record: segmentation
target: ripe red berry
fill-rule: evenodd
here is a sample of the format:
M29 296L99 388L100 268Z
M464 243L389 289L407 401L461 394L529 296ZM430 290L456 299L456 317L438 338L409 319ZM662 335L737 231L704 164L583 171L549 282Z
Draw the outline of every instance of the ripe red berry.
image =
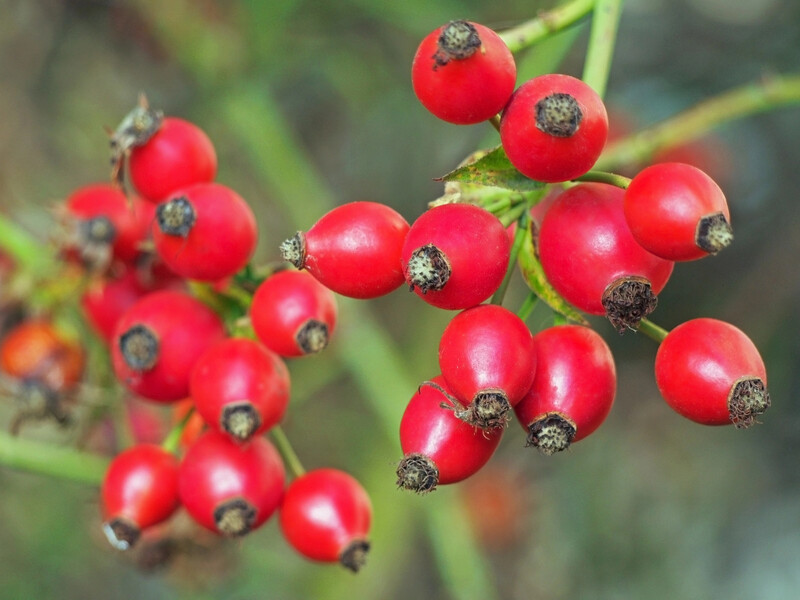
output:
M465 309L479 304L491 296L500 285L508 268L510 244L507 232L499 219L484 209L474 205L456 203L437 206L423 213L412 225L402 247L401 259L406 281L416 294L431 305L446 309Z
M134 392L148 399L165 402L183 399L189 395L189 378L196 361L205 350L225 337L224 325L216 313L194 297L179 291L165 290L151 293L137 301L118 321L111 347L113 368L118 379Z
M299 269L305 269L319 281L334 292L350 297L364 299L385 295L402 285L404 279L400 261L400 253L409 225L401 215L388 206L374 202L361 201L347 204L335 208L324 215L306 233L300 232L280 245L283 258Z
M550 455L563 450L592 433L600 426L610 412L616 392L616 369L610 349L600 335L590 328L578 325L563 325L547 328L533 337L537 358L537 371L531 387L523 399L514 407L518 420L528 434L528 444L537 447L543 454Z
M171 193L168 199L158 205L153 226L153 237L157 253L172 271L186 278L207 281L215 281L234 274L244 266L253 254L257 241L257 227L254 215L248 204L236 192L225 186L214 183L202 183Z
M218 430L226 432L239 441L243 441L276 425L283 417L289 402L290 382L288 371L281 358L257 342L241 338L233 338L219 342L204 352L196 362L190 380L190 393L198 412L206 423Z
M487 120L499 113L513 92L516 80L516 67L512 53L500 37L492 30L479 24L461 20L453 21L435 30L425 37L418 48L412 63L412 85L419 100L431 113L442 120L457 124L472 124Z
M153 202L159 202L176 190L200 183L207 183L214 180L217 170L217 158L213 145L205 133L197 126L180 118L165 117L152 135L137 142L130 152L129 167L131 182L143 197Z
M505 426L508 410L520 401L532 384L536 370L536 357L532 335L523 321L513 313L500 306L488 304L474 307L459 313L447 326L441 338L439 348L439 363L442 375L452 393L467 410L456 410L457 415L468 423L483 428Z
M372 509L369 496L357 480L345 472L330 467L311 471L294 479L287 489L280 508L280 522L283 535L293 548L309 559L325 562L338 562L356 573L363 567L370 544L367 539L371 523Z
M102 483L101 496L104 519L104 531L110 543L119 550L126 550L135 544L143 530L168 519L179 506L178 487L178 460L176 456L157 445L149 444L139 444L120 453L111 462Z
M458 402L452 396L443 377L438 376L422 384L405 409L400 425L400 443L404 456L397 468L397 486L422 494L432 491L436 486L458 482L477 472L491 457L499 444L504 428L494 428L490 430L482 430L466 423L457 417L453 409Z
M717 252L730 244L733 240L727 201L720 187L704 172L688 164L676 163L659 163L644 169L633 178L625 193L624 210L626 221L636 241L652 253L667 260L680 261L695 260Z
M672 273L674 263L651 254L635 241L625 221L623 208L624 190L610 185L598 183L587 183L575 186L560 194L545 215L539 231L538 249L543 269L550 283L566 300L578 308L592 314L606 315L618 331L636 327L640 320L656 308L657 298Z
M181 502L195 521L209 530L229 536L241 536L260 527L277 509L283 496L285 476L284 468L277 450L265 438L257 436L242 444L236 443L229 435L211 430L202 434L188 450L180 466L178 485Z
M500 125L501 142L510 162L523 174L533 179L545 182L562 182L581 176L591 169L602 151L608 135L608 117L602 100L591 88L580 80L567 75L549 74L537 77L523 84L515 91L503 112Z
M659 390L670 407L686 418L705 425L723 425L732 423L738 428L746 428L756 423L756 418L770 407L770 398L766 385L766 369L758 350L748 336L731 324L711 318L695 318L674 328L661 343L655 359L655 375Z
M250 316L254 330L260 341L272 351L287 357L298 357L318 352L326 347L335 328L337 315L337 307L335 295L307 272L287 270L270 275L256 290L250 308Z

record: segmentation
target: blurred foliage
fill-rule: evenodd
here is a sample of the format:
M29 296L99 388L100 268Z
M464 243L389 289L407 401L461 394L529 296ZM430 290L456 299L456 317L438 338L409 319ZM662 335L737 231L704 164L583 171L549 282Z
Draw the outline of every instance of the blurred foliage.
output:
M797 271L800 173L800 109L786 109L727 126L714 137L720 180L730 203L737 243L713 259L678 266L653 319L668 328L696 315L728 319L750 334L766 358L774 404L761 426L747 431L703 428L678 418L660 400L651 374L655 345L640 335L618 336L605 322L592 321L616 351L620 381L617 403L605 427L563 456L545 458L522 448L523 432L513 423L487 473L502 511L514 511L506 537L492 538L471 527L473 486L460 485L420 499L395 490L393 471L400 454L395 426L417 383L436 373L438 339L450 316L401 291L370 303L344 302L339 333L327 355L291 363L294 403L285 428L307 468L329 465L349 470L365 484L375 502L374 546L367 568L355 578L343 569L306 563L287 548L274 522L244 540L199 547L158 573L142 572L110 549L100 533L96 489L0 469L0 579L7 598L481 598L788 598L796 594L800 553L800 477L794 463L800 447L799 429L800 277ZM413 220L443 189L435 180L479 147L497 145L497 135L488 126L457 127L437 121L416 102L409 81L410 61L420 37L451 18L469 18L499 29L514 26L555 1L391 1L213 0L0 0L0 209L45 241L52 223L48 208L79 185L108 177L107 133L145 91L153 105L196 122L213 138L219 154L220 178L252 202L261 230L258 261L275 260L279 241L312 224L328 207L356 199L381 200ZM658 121L718 91L799 65L800 4L791 0L750 0L737 6L722 0L629 0L625 7L607 97L613 114L633 128ZM546 69L575 40L561 70L579 75L587 30L579 27L523 57L521 79ZM26 435L63 444L69 435L33 425ZM507 295L507 306L520 306L527 289L517 277ZM547 307L537 307L527 322L535 329L553 319Z

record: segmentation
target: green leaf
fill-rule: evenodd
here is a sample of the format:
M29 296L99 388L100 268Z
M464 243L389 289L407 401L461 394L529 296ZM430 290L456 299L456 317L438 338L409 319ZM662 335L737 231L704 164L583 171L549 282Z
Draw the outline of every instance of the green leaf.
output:
M493 149L483 151L471 155L472 160L441 177L436 181L469 183L502 188L515 191L530 191L539 189L545 185L541 182L533 180L521 174L509 161L503 147L499 146Z
M570 320L585 325L589 324L581 313L560 296L547 280L534 249L530 228L528 228L518 258L518 262L523 278L530 289L553 310Z

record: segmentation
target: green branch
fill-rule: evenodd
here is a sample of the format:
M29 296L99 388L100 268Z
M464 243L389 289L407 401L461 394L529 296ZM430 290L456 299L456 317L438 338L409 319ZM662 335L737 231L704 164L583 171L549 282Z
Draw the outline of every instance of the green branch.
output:
M75 450L68 447L45 443L12 436L4 432L0 432L0 463L11 468L72 481L97 485L101 483L109 462L106 458L92 454Z
M582 79L587 84L594 89L600 97L604 96L610 71L623 0L596 0L592 19L592 23Z
M500 36L512 52L517 52L533 45L543 40L552 34L570 27L588 14L595 5L595 0L573 0L550 10L540 12L537 17L525 22L518 26L499 33Z

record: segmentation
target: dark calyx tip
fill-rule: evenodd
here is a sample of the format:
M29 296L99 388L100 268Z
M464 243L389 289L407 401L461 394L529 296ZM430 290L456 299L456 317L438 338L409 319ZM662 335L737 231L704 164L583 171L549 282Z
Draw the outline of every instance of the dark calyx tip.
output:
M137 525L130 521L122 518L115 518L103 524L103 529L106 536L111 545L118 550L127 550L133 547L139 538L141 533L140 529Z
M702 217L698 222L695 237L695 241L697 246L710 254L714 254L725 248L731 244L733 240L733 235L732 228L723 214L720 212Z
M222 534L233 537L243 536L252 530L256 517L256 511L254 507L246 501L240 498L236 498L225 502L219 505L214 511L213 517L217 528Z
M321 351L327 346L329 339L329 329L326 323L313 319L308 319L301 327L296 334L295 338L299 347L304 354L313 354Z
M140 99L140 104L127 114L110 137L111 159L112 165L119 163L132 148L144 145L162 127L164 116L163 111L150 108L145 99Z
M301 269L304 267L306 251L305 237L304 233L298 231L293 237L288 239L281 243L280 250L283 260L287 261L294 265L296 268Z
M180 196L158 205L156 212L156 217L157 223L161 231L165 234L186 237L190 232L196 221L196 213L190 201L184 196Z
M475 27L469 22L462 20L454 20L443 27L437 42L437 51L432 57L434 61L434 70L438 67L447 65L450 60L461 60L471 57L480 47L482 42Z
M650 282L645 278L633 276L616 280L607 287L602 296L602 304L606 312L606 316L617 331L621 334L627 329L636 330L641 319L654 311L657 305L657 297L652 291Z
M439 478L439 473L438 469L431 459L419 453L413 453L404 457L400 462L397 468L397 483L398 487L415 492L419 494L425 494L434 490L438 484Z
M117 235L116 229L108 217L104 216L98 216L83 220L78 225L80 238L84 244L101 245L107 245L112 243Z
M366 563L366 559L371 545L369 541L358 539L353 541L344 549L340 555L339 562L346 568L355 573L357 573Z
M144 325L134 325L121 335L119 341L119 346L124 360L128 367L136 371L145 371L153 367L158 359L159 351L159 343L157 338L153 332Z
M770 395L762 379L758 377L748 377L737 380L731 390L728 400L728 407L731 422L739 429L745 429L759 422L756 418L764 413L771 405Z
M543 454L549 456L568 448L575 436L576 430L575 424L558 413L551 413L539 418L528 426L528 435L526 439L526 447L534 446Z
M416 287L424 294L431 290L436 291L442 290L451 276L451 268L445 255L434 244L428 244L415 250L408 260L406 270L406 277L412 289Z
M505 427L508 423L511 406L504 391L492 389L479 392L474 398L466 411L456 411L456 415L469 424L484 429L492 429Z
M536 105L536 127L541 131L555 137L570 137L578 131L583 115L579 105L574 97L565 93L555 93L540 100Z
M223 410L221 416L221 424L223 429L238 440L243 441L247 440L257 431L261 424L261 419L259 413L251 403L247 401L242 401L227 405Z

